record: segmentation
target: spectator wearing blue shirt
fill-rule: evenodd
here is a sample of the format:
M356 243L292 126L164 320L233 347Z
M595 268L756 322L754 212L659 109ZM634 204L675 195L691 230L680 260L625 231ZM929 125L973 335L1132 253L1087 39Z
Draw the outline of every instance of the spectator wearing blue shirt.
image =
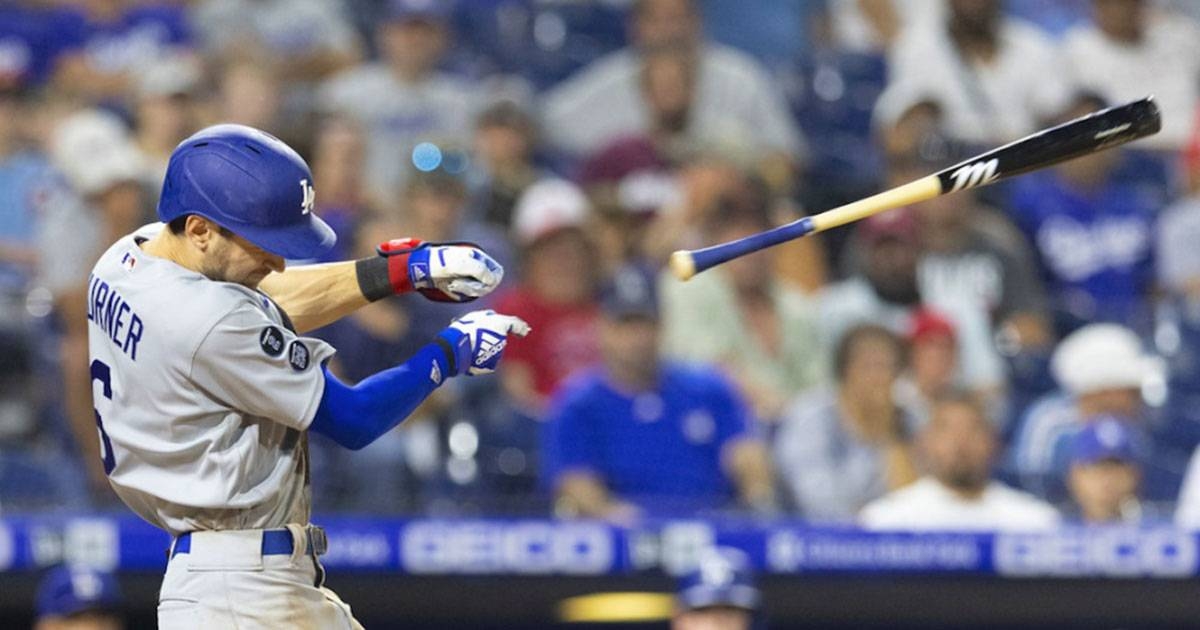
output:
M55 64L60 48L55 38L53 26L64 10L57 8L26 6L34 3L20 2L2 2L0 6L0 87L11 88L23 85L40 85L46 81Z
M1052 170L1041 171L1014 181L1010 203L1013 219L1035 247L1059 333L1064 334L1084 324L1103 321L1121 324L1145 332L1151 323L1151 306L1148 296L1154 280L1152 248L1157 207L1156 198L1131 183L1112 177L1122 158L1120 151L1107 151L1069 161ZM1107 106L1097 95L1079 94L1060 120L1064 121Z
M78 4L77 8L56 15L52 29L54 36L54 47L62 50L62 56L55 69L55 82L70 93L79 94L91 100L124 107L129 105L127 99L133 94L138 74L149 65L171 55L191 53L195 47L185 9L177 3L137 3L109 0L90 0Z
M660 359L659 353L659 313L653 276L638 267L620 268L602 295L601 341L603 365L572 378L552 400L546 423L544 478L556 494L558 513L630 522L643 512L678 513L707 508L720 508L735 499L755 508L773 509L774 493L767 452L753 430L754 422L749 409L730 383L709 367L686 367Z

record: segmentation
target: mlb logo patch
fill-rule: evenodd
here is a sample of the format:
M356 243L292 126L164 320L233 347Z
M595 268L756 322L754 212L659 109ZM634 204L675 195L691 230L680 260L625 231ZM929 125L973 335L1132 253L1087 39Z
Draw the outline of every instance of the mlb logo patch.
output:
M127 251L124 254L121 260L121 264L123 268L127 271L132 271L137 263L137 259L132 253Z

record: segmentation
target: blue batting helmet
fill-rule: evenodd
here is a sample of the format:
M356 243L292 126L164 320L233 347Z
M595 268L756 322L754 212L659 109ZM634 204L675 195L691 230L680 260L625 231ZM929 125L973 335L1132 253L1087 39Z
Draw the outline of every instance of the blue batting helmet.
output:
M69 617L83 612L99 610L116 612L122 607L123 599L116 578L110 573L83 567L58 566L45 575L38 589L36 607L38 617L62 616Z
M190 214L202 216L230 230L266 251L291 259L312 258L332 247L337 240L333 230L312 212L314 197L311 171L305 162L292 148L268 133L244 125L222 124L203 129L182 142L170 157L157 210L160 221L166 222Z
M728 606L754 612L760 608L761 593L755 585L749 559L742 551L729 547L719 547L701 551L696 569L682 577L676 597L682 609L691 610L720 606Z

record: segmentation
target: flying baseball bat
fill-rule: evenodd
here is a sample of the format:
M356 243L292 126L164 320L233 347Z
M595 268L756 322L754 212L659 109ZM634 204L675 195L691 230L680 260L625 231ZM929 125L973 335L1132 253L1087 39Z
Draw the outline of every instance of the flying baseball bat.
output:
M1158 132L1161 127L1160 111L1151 96L1096 112L1041 131L969 159L931 175L848 204L737 240L693 251L681 250L671 254L669 265L675 276L682 280L688 280L697 273L730 260L780 243L847 224L890 209L908 205L957 191L988 185L1005 178L1053 165L1083 155L1120 145Z

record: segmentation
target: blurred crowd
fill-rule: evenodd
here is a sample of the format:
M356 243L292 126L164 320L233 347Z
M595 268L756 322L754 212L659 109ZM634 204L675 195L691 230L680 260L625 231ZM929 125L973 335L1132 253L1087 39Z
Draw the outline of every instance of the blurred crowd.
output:
M506 267L505 286L478 304L452 306L408 297L376 303L319 332L339 349L332 366L350 382L402 361L459 313L482 305L524 318L535 332L510 344L498 377L450 382L398 429L355 453L311 436L313 500L319 512L586 515L625 524L647 516L746 514L889 528L1031 528L1070 522L1200 521L1200 289L1200 32L1198 4L1163 0L757 0L28 0L0 3L0 483L0 511L116 509L100 463L86 355L87 271L108 244L153 218L167 157L180 140L208 123L237 122L267 130L295 146L313 167L317 211L340 235L330 260L372 256L376 242L405 236L480 244ZM660 271L669 252L738 238L907 182L1035 130L1153 93L1163 113L1163 130L1151 138L976 191L960 192L741 258L681 283Z

